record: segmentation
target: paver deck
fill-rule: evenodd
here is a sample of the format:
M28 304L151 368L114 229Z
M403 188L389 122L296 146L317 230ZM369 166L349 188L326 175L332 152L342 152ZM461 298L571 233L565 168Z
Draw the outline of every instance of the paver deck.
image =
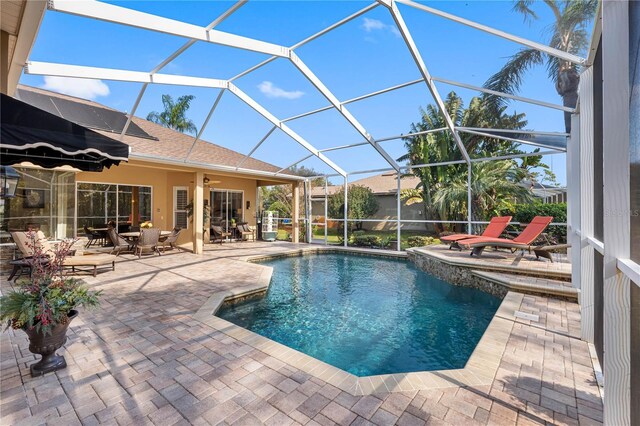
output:
M181 252L138 259L124 254L116 265L116 271L83 277L91 287L105 290L101 308L84 312L71 324L65 349L60 351L67 358L68 368L39 378L30 378L28 366L37 358L29 352L25 333L9 330L1 335L0 406L1 424L172 424L311 424L378 424L598 424L602 419L602 405L587 344L579 339L580 327L579 307L575 303L535 296L520 296L517 310L534 316L509 317L510 331L502 356L488 361L499 364L489 385L449 386L435 389L353 395L308 372L265 352L193 317L214 293L244 286L253 287L267 267L245 262L251 257L268 253L277 254L306 249L310 246L278 243L247 242L210 246L202 256ZM2 276L2 291L11 286Z

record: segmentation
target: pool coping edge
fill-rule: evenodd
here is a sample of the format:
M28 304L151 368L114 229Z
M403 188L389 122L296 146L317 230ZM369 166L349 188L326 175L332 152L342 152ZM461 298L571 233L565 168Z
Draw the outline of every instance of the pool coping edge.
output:
M218 317L216 313L225 301L248 296L268 289L273 271L271 267L265 266L256 283L252 285L234 288L213 293L192 318L273 357L286 364L324 381L352 395L360 396L372 394L435 389L450 387L491 385L496 373L516 319L514 313L520 306L525 295L511 291L507 293L468 360L464 368L358 377L334 366ZM248 258L246 262L311 253L338 251L342 252L349 251L357 253L372 254L368 250L334 247L326 249L318 247L298 249L274 256L253 256Z

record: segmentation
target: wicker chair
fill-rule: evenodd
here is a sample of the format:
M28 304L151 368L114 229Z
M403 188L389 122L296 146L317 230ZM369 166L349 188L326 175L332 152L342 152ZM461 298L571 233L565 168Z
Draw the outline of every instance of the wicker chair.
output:
M166 249L168 244L170 249L178 248L179 249L175 244L178 238L181 231L181 229L179 228L175 228L169 236L160 239L160 243L162 247L162 251L163 253Z
M218 240L219 240L220 244L227 238L231 236L231 232L224 232L222 226L214 225L211 228L211 240L212 242Z
M113 254L119 255L121 251L132 252L133 250L133 245L129 242L119 235L113 227L109 227L107 233L109 238L113 244L113 248L110 253Z
M247 241L250 239L249 238L254 241L255 241L255 230L252 228L247 224L237 225L237 229L241 237L241 241Z
M148 250L146 251L157 252L159 256L162 255L158 247L159 243L159 239L161 232L160 228L148 228L141 230L137 245L136 245L134 250L138 257L140 258L143 251Z
M92 230L85 225L84 224L84 229L85 235L88 240L86 244L85 243L85 248L89 248L91 245L96 244L101 240L102 240L102 236L96 232Z

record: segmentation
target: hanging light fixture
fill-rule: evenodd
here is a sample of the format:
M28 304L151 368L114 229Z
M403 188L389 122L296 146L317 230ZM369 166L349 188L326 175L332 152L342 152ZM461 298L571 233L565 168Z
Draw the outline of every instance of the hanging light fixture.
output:
M0 198L14 198L20 176L14 168L9 166L1 166L0 173Z

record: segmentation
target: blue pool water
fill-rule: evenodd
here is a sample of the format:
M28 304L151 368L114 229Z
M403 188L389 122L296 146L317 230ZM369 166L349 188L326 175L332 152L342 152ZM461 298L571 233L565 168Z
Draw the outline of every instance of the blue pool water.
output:
M453 286L420 270L406 260L343 254L321 254L272 260L262 263L275 268L267 296L223 306L217 315L231 322L359 376L458 368L463 368L502 300L478 290Z

